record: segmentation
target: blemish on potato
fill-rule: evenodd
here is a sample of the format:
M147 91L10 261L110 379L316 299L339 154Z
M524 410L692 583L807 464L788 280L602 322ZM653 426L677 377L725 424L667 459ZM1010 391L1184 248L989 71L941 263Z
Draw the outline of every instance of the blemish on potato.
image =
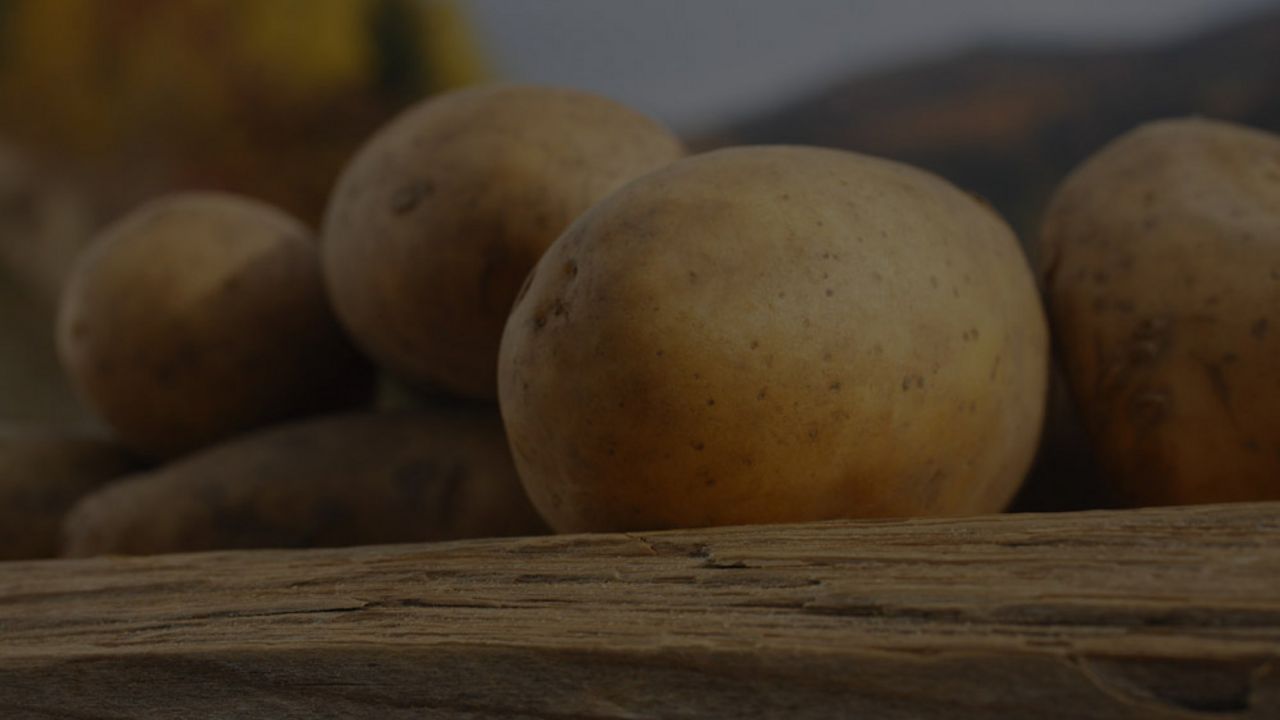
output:
M1149 391L1135 395L1130 405L1132 416L1136 425L1148 430L1161 423L1167 416L1169 409L1170 399L1167 393L1158 391Z
M1269 321L1265 318L1259 318L1251 325L1251 334L1255 339L1262 340L1266 335L1269 328Z
M424 198L433 194L435 189L433 184L426 180L416 180L395 190L392 196L391 203L392 212L397 215L407 214L415 209Z
M696 441L691 444L691 447L696 451L703 451L705 448L705 443L701 441Z
M1129 360L1138 364L1145 364L1154 361L1158 356L1160 351L1160 347L1155 341L1147 339L1148 340L1136 340L1129 345Z
M1204 362L1202 365L1208 377L1215 396L1226 411L1229 417L1234 415L1233 401L1230 386L1225 376L1222 366L1215 363Z

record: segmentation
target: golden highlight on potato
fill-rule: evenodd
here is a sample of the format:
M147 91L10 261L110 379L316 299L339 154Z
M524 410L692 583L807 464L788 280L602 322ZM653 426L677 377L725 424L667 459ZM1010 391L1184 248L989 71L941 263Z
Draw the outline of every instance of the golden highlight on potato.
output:
M1032 461L1043 417L1048 367L1048 332L1031 271L1011 230L988 207L933 175L897 163L835 150L799 147L753 147L718 151L686 159L629 184L582 216L540 259L504 331L499 368L500 403L518 470L536 508L559 531L620 530L886 516L935 516L998 512L1008 503Z
M321 279L317 249L307 229L287 214L247 198L218 193L187 193L165 197L144 205L104 230L79 261L63 293L57 325L58 350L62 363L81 396L130 448L154 457L172 457L266 423L363 402L372 390L372 370L347 339L333 316Z
M678 139L654 121L609 100L573 90L503 85L461 91L431 98L405 112L368 141L339 178L327 212L323 240L324 272L340 318L362 348L382 366L418 389L474 398L495 398L496 357L502 329L519 285L542 253L574 219L601 198L636 177L671 162L683 153Z
M1098 455L1116 488L1134 505L1156 505L1280 499L1280 136L1228 123L1201 119L1178 119L1147 124L1108 144L1068 177L1055 194L1043 226L1041 255L1050 313L1060 356L1075 400Z

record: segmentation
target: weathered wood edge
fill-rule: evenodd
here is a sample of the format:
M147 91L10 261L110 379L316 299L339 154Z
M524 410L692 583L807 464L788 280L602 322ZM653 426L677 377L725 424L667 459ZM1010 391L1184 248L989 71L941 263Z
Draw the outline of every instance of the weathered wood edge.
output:
M1280 718L1280 502L1154 510L750 527L618 535L589 535L322 550L233 552L132 558L0 563L0 718L231 717L456 717L489 718L807 717Z

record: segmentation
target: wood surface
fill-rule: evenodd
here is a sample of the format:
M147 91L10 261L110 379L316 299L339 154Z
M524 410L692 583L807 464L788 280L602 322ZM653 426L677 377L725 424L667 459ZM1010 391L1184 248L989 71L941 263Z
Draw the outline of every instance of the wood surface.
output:
M607 534L302 551L266 550L129 558L0 563L0 718L445 718L982 718L1280 718L1280 503L944 520L846 522L616 535Z

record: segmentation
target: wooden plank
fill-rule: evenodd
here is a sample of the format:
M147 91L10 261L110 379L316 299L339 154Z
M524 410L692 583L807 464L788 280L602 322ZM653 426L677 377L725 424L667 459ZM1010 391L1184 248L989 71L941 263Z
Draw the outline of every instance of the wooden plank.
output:
M261 551L0 564L0 718L229 717L700 718L704 717L871 718L1280 718L1280 503L1134 511L750 527L622 535L591 535L306 551Z

